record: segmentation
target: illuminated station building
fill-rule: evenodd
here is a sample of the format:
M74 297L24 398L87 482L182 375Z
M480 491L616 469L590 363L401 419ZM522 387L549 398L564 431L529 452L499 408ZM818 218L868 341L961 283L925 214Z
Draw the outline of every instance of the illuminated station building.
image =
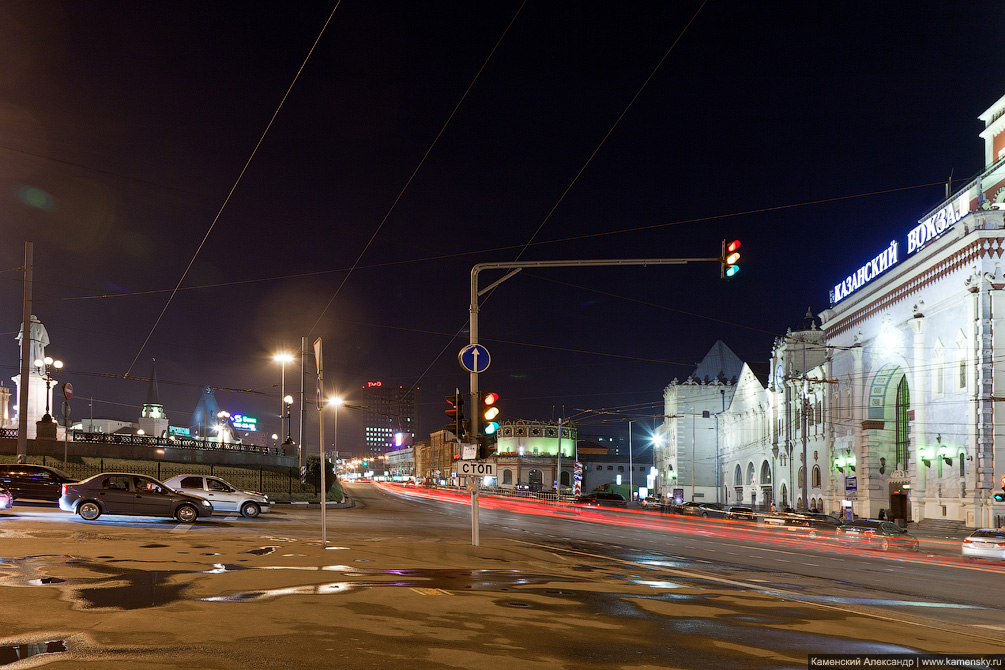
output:
M993 527L996 516L1005 515L1005 503L993 500L1005 485L1005 319L1005 105L1004 96L979 117L984 123L985 170L911 225L890 227L895 237L869 261L836 284L831 294L831 307L820 315L830 358L823 364L824 399L832 433L829 459L831 504L852 508L859 516L875 518L881 509L892 510L892 517L918 522L928 519L952 520L969 527Z

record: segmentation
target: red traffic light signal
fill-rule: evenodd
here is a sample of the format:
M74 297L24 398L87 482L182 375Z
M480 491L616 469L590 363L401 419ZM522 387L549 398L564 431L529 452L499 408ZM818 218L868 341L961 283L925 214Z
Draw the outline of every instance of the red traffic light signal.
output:
M481 406L482 416L484 420L483 425L483 433L486 435L492 435L499 429L499 423L495 420L498 416L500 411L496 404L499 398L498 394L493 392L483 392L481 395Z
M738 263L740 258L738 250L741 244L740 240L734 240L728 243L723 239L722 244L721 267L721 277L726 278L731 277L737 273L739 269Z
M446 415L453 421L453 430L456 437L462 438L465 432L464 428L465 424L463 410L463 395L458 391L453 395L445 397L446 402L451 406L445 410Z

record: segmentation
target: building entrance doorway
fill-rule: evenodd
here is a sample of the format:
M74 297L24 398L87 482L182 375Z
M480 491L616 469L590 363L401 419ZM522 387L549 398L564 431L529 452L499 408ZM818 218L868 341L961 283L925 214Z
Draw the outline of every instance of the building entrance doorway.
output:
M889 491L890 511L889 515L892 521L902 520L906 523L911 521L910 495L910 488L900 483L891 483Z

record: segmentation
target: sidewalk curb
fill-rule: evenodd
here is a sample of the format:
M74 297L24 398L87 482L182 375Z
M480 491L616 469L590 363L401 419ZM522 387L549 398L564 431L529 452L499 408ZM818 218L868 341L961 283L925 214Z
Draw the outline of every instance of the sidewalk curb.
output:
M296 509L320 509L321 506L320 501L316 502L304 501L274 501L270 504L275 508L282 507ZM353 508L355 504L351 496L347 496L343 502L335 502L329 501L325 504L326 509L344 509Z

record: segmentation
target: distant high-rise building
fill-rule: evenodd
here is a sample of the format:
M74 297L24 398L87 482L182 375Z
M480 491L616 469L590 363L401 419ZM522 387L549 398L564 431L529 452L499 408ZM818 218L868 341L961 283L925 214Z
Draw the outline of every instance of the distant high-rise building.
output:
M419 389L385 385L379 381L366 382L363 388L363 395L366 412L363 428L362 442L364 453L359 455L373 457L382 455L399 448L411 445L418 430L417 413Z

